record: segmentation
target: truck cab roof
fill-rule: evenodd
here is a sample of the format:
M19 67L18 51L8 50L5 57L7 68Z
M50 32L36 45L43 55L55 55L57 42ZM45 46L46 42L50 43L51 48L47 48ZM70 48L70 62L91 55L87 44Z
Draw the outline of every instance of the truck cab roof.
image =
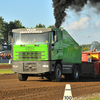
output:
M26 28L22 29L13 29L12 32L15 33L41 33L48 32L52 30L51 28Z
M60 30L61 31L60 29L52 28L54 29L50 28L24 28L20 29L12 29L12 32L15 33L42 33L47 32Z

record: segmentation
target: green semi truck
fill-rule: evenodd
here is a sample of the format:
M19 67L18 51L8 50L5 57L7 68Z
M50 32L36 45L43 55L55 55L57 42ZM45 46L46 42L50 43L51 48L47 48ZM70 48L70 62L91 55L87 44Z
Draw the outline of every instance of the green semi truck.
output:
M29 75L30 76L34 76L45 77L48 79L59 82L60 80L61 82L61 76L64 75L65 75L66 80L69 77L75 80L78 80L79 78L81 68L82 58L82 52L81 48L75 40L70 36L66 30L62 29L63 30L59 29L53 28L55 29L49 28L32 28L28 29L23 28L25 29L14 29L12 30L13 34L12 53L12 71L17 73L18 79L21 81L26 81Z

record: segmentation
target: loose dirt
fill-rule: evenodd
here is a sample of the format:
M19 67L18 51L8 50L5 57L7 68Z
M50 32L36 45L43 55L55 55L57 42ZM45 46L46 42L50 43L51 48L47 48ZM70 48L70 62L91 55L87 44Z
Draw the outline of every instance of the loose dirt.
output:
M90 77L84 78L82 76L78 82L76 82L69 80L65 80L63 76L61 82L53 82L49 81L45 78L46 79L40 79L37 77L28 77L28 80L26 81L20 81L17 79L17 75L15 74L7 74L5 75L0 75L0 100L62 100L63 98L65 86L66 84L70 84L71 86L72 94L74 98L77 97L82 97L82 98L78 100L81 100L85 100L84 97L88 95L99 93L100 93L100 79L94 79ZM74 100L77 100L79 99L77 98Z
M0 69L11 69L12 67L12 65L10 64L6 64L8 65L0 65Z

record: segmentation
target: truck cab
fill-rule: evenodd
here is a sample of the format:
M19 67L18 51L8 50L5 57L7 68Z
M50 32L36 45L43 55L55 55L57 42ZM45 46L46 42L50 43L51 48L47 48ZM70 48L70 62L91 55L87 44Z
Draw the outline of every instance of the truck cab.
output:
M14 29L12 30L13 34L12 55L13 53L12 60L12 71L17 73L19 81L26 81L29 75L30 76L38 76L45 77L48 79L59 81L61 80L61 75L64 74L71 74L73 70L73 66L76 64L79 65L77 64L81 63L81 49L79 46L71 36L64 30L48 28L33 28L29 29Z

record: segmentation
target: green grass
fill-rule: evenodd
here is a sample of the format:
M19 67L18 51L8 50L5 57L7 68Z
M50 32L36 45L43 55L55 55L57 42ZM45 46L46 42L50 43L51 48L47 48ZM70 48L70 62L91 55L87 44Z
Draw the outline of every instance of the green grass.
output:
M95 98L91 99L85 99L88 100L100 100L100 97Z
M2 69L4 70L0 70L0 74L11 74L15 72L12 72L12 69L4 69L6 70Z
M6 63L0 63L0 65L10 65L12 64Z

